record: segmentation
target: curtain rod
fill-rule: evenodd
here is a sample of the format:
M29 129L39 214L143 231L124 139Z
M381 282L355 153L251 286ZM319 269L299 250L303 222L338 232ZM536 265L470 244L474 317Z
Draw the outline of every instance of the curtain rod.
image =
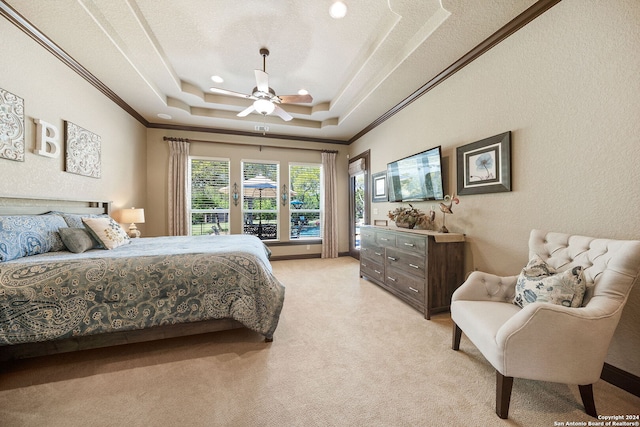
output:
M338 151L336 150L314 149L310 148L291 147L287 147L271 145L255 144L247 143L225 142L214 141L193 139L184 138L168 137L164 136L162 140L167 141L192 142L213 143L217 144L230 145L236 145L250 147L257 147L260 151L264 148L291 150L313 151L317 152L338 153Z

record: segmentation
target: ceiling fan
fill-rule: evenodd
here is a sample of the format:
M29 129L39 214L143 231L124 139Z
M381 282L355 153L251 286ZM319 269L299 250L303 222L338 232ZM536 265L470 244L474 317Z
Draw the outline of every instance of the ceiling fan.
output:
M215 93L219 94L239 97L254 100L253 104L236 115L239 117L244 117L255 111L265 116L269 114L274 113L287 122L294 118L277 104L311 103L313 99L311 95L282 95L278 96L273 89L269 87L268 80L268 75L266 72L266 58L269 54L269 50L261 47L260 52L263 58L263 70L255 70L256 86L251 94L246 94L213 87L209 89Z

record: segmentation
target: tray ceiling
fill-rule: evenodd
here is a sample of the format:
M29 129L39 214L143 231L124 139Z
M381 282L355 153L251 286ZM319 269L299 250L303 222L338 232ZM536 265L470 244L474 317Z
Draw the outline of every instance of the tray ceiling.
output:
M104 84L152 126L215 128L232 131L255 132L258 125L266 125L273 134L348 141L457 60L535 3L531 0L502 0L480 1L450 0L345 0L349 11L343 19L332 19L328 12L333 0L246 0L234 2L227 0L57 0L53 1L9 0L8 4ZM305 88L314 97L311 104L282 104L282 108L294 117L289 123L271 115L265 117L254 113L241 119L235 115L251 104L251 100L214 94L209 89L213 86L236 92L251 93L256 84L254 70L263 68L263 59L258 52L263 46L270 50L266 65L270 86L279 95L295 94ZM213 83L211 75L221 76L225 82ZM170 115L171 119L160 118L158 114Z

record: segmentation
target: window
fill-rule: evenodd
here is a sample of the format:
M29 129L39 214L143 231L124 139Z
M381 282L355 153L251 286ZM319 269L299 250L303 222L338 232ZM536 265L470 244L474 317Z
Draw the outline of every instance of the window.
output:
M194 158L190 158L189 167L190 185L190 210L191 220L190 235L219 234L229 234L229 210L230 196L229 159Z
M318 164L290 164L289 169L290 185L289 183L290 192L289 196L291 233L290 234L291 239L318 238L322 237L321 228L321 214L322 216L321 199L322 191L321 186L322 178L321 180L322 167Z
M278 240L279 204L279 164L275 163L250 162L246 161L242 163L243 179L242 187L243 233L257 236L262 240Z

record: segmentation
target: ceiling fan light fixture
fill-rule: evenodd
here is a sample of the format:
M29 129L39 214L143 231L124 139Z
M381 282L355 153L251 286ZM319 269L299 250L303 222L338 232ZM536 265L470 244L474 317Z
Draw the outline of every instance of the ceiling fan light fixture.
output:
M335 19L340 19L346 16L347 12L347 7L345 3L341 1L336 1L331 5L330 10L329 12L331 17Z
M275 109L275 105L270 101L265 99L257 99L253 104L254 109L259 113L263 115L267 115L272 113Z

